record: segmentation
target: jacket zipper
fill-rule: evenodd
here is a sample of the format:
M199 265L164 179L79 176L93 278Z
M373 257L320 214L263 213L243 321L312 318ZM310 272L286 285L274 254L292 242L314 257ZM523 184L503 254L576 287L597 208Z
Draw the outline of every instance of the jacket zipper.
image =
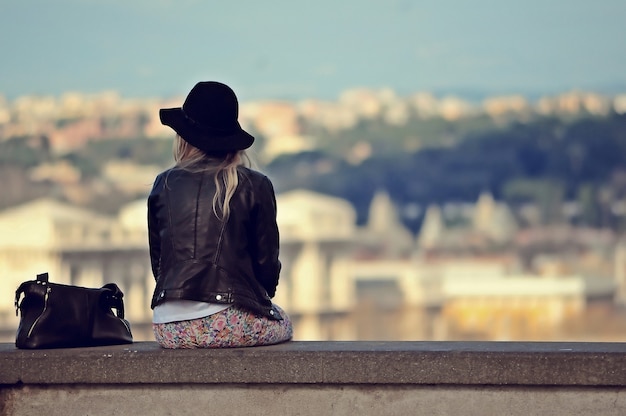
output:
M32 332L40 319L46 311L48 303L49 293L51 292L51 288L47 286L46 291L44 298L44 307L41 313L36 319L31 326L28 332L27 337L28 338L31 336Z

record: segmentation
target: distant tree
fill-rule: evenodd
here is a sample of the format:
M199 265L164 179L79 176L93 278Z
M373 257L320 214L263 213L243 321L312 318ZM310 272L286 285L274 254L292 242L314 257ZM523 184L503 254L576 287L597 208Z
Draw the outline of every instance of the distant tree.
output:
M49 158L50 154L49 143L47 138L42 136L25 136L21 137L14 137L0 143L0 165L4 164L8 164L25 168L30 168L36 166Z

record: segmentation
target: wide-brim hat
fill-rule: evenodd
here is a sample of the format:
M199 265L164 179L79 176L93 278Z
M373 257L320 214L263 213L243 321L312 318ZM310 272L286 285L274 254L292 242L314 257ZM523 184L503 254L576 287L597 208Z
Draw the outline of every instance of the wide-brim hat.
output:
M186 98L182 107L161 109L159 113L161 123L172 128L179 136L192 145L207 153L242 150L251 146L254 141L254 137L242 129L238 121L238 102L234 91L226 85L215 81L204 81L196 84Z

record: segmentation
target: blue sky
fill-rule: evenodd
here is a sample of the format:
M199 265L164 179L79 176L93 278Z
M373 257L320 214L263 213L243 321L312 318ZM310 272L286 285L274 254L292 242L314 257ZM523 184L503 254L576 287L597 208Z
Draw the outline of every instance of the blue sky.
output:
M214 79L231 84L242 98L277 98L336 97L342 89L356 87L392 87L400 93L427 91L542 94L578 89L626 92L626 0L527 0L523 2L499 0L429 0L421 1L399 0L235 1L191 0L1 0L0 5L0 93L10 98L24 94L60 94L66 91L95 92L114 89L126 96L163 96L186 93L197 80Z

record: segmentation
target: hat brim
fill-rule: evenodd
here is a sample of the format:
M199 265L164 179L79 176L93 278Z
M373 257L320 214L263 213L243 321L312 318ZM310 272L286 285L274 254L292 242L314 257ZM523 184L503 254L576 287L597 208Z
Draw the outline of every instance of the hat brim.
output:
M200 129L197 125L193 124L184 114L181 107L161 109L159 113L160 119L162 124L170 127L182 138L194 146L206 152L218 152L242 150L249 148L254 142L254 137L241 128L238 122L235 129L228 131L224 131Z

